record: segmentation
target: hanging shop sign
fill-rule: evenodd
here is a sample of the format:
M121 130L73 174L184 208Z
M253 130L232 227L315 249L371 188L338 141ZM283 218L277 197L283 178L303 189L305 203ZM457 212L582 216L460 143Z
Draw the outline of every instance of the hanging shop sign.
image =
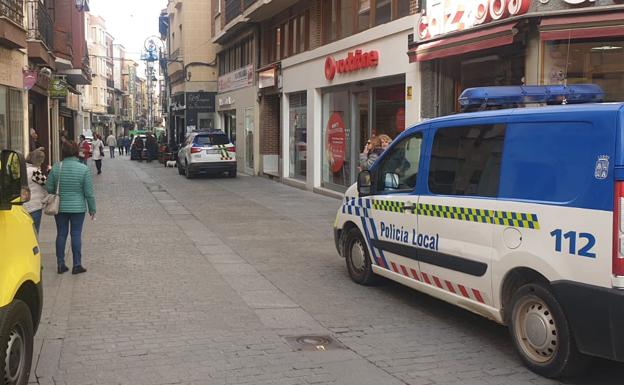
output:
M531 0L438 0L436 1L428 1L426 11L419 19L416 30L419 40L424 40L452 32L465 30L480 25L527 13L531 5Z
M38 72L35 70L24 69L26 70L23 70L23 77L24 89L29 90L33 88L33 87L37 82L38 76Z
M329 167L333 173L337 173L342 169L345 160L346 140L346 131L344 122L339 112L333 112L330 117L327 125L326 134L326 145Z
M273 67L266 70L259 72L259 83L258 88L263 89L261 88L266 88L275 86L276 84L276 69L277 68Z
M224 75L218 78L218 91L221 92L231 91L237 89L247 87L253 85L254 77L253 65L249 65L247 66Z
M336 60L331 56L327 56L325 63L325 76L327 80L333 80L336 74L337 73L341 74L353 72L368 68L372 68L377 66L379 62L379 52L375 50L364 52L360 49L356 49L355 52L347 52L347 58Z
M68 94L67 84L61 79L52 79L50 83L49 90L49 97L53 99L65 99Z

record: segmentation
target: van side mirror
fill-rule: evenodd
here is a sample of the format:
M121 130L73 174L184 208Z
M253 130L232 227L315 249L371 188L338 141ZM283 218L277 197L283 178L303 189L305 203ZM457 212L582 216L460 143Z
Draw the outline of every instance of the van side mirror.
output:
M26 167L25 162L21 154L17 152L8 150L3 150L0 154L0 210L10 210L13 204L19 204L27 202L30 198L30 191L28 187Z
M372 189L372 178L371 174L369 170L363 170L358 174L357 185L357 189L360 197L371 195Z

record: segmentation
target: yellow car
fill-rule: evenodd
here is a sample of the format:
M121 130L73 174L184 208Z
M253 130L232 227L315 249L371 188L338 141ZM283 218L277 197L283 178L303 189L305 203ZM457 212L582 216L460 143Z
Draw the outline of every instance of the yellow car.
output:
M30 200L30 192L28 188L25 163L20 153L5 150L0 153L0 384L23 385L28 384L33 352L33 338L40 320L42 305L42 295L40 253L36 234L31 217L20 205Z

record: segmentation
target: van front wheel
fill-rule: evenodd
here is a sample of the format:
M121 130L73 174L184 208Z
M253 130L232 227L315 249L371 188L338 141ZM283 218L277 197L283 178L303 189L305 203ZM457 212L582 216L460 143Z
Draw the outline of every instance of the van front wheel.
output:
M552 378L572 376L581 373L586 367L588 358L580 353L576 347L575 341L562 308L552 293L544 285L537 283L529 283L519 288L513 296L511 302L511 314L509 327L514 344L521 358L529 369L543 376Z
M28 383L32 361L33 345L33 326L31 314L27 305L23 302L19 300L15 300L5 308L4 314L0 316L0 380L2 384L13 385L25 385Z
M354 282L364 285L370 285L375 283L378 281L378 277L372 272L372 265L368 249L364 240L359 230L356 227L349 229L345 235L343 246L343 254L345 257L347 268L349 275Z

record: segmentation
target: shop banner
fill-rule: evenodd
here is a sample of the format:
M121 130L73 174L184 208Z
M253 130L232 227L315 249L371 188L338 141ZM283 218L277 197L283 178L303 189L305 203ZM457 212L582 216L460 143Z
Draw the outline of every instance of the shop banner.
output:
M345 125L340 113L338 112L333 112L328 121L326 132L326 144L329 167L333 173L338 173L343 167L345 159L345 154L346 136Z
M253 65L249 65L247 66L219 77L218 80L218 92L225 92L235 90L241 88L248 87L253 85L254 79Z
M61 79L54 79L50 81L49 93L49 97L53 99L64 99L68 96L68 91L66 83Z

